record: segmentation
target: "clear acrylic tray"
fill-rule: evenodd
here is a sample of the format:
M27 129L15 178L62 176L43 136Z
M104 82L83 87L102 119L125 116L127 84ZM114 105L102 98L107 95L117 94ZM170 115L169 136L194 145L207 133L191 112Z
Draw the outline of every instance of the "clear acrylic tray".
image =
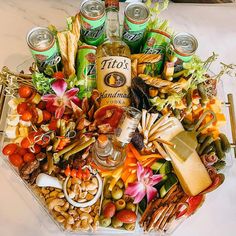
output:
M231 151L227 154L226 161L226 166L223 171L227 179L227 174L229 170L233 163L233 157L235 156L236 152L235 144L236 140L236 128L234 107L233 100L233 95L231 94L225 95L222 81L219 81L217 89L218 95L217 95L219 99L223 102L222 110L226 117L227 121L227 125L222 128L222 132L226 134L231 140L231 147L232 145ZM33 188L25 181L19 176L17 169L12 166L9 162L7 157L3 156L1 152L2 160L5 162L7 167L10 168L17 178L26 189L31 193L33 197L40 205L42 210L47 213L48 217L51 221L51 223L57 225L61 231L65 230L53 217L50 213L47 207L40 197L36 194ZM104 234L108 235L113 234L131 234L135 235L137 234L142 235L146 234L139 228L138 224L136 224L136 229L133 231L120 230L109 228L98 228L98 230L94 232L85 232L81 231L77 232L71 232L74 234L80 234L87 235L91 234L98 235ZM184 222L185 218L184 217L175 221L168 232L164 235L170 235L180 224ZM18 72L24 68L27 74L27 70L32 62L32 58L16 68ZM4 135L4 130L3 128L0 143L1 150L4 144L8 142ZM1 99L0 104L2 103L6 110L7 106L7 99ZM1 122L2 127L6 127L6 118L2 117ZM163 235L164 233L162 232L153 232L148 234ZM3 94L4 87L3 89L0 93Z

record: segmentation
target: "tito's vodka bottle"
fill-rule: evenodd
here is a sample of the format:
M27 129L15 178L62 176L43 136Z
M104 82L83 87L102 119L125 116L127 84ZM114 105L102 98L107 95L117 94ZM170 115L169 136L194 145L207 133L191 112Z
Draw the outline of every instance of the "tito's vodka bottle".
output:
M130 50L126 43L123 42L120 37L119 12L119 0L105 0L105 5L107 14L106 25L106 32L107 40L101 45L97 49L96 59L97 79L97 87L101 95L101 106L110 105L114 104L121 106L128 106L130 103L130 99L129 88L131 85L131 69Z

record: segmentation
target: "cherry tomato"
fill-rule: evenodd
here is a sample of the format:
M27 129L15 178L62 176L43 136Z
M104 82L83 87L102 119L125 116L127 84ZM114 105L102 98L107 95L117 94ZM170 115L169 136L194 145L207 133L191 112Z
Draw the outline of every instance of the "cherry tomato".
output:
M24 162L22 156L18 154L13 154L9 156L9 160L13 166L18 167L20 167Z
M29 108L27 103L25 102L23 102L17 105L17 113L21 115L26 111L29 109L27 108Z
M35 155L32 153L27 153L23 156L23 160L26 162L31 162L35 160Z
M57 130L57 121L58 120L54 119L50 121L52 122L49 123L49 129L52 130Z
M51 118L51 113L45 110L43 110L43 120L45 121L49 121Z
M76 177L80 179L82 179L82 175L83 171L82 173L82 168L80 167L79 166Z
M32 152L30 148L30 152L37 154L40 153L41 149L41 147L37 144L35 144L32 148ZM34 151L33 152L33 150L34 150Z
M37 106L39 109L44 110L46 107L46 102L42 101L41 100Z
M66 176L70 176L71 172L69 165L67 165L67 167L65 171L65 174Z
M26 111L22 114L21 119L24 121L30 121L31 120L33 116L31 112L30 111Z
M21 147L24 148L29 148L33 143L30 139L29 137L25 137L21 142Z
M20 97L23 98L27 98L31 96L33 91L32 90L29 86L24 85L20 87L18 91Z
M64 79L65 77L63 73L64 72L59 71L57 73L56 71L53 75L53 78L58 79Z
M76 169L72 169L71 174L70 173L71 177L76 178L77 174L77 170Z
M15 153L19 154L19 155L23 156L27 153L27 149L20 147L18 147Z
M3 148L2 153L5 155L12 155L16 151L18 146L14 143L9 143L11 144L8 144Z
M82 176L83 180L88 180L90 176L90 172L88 168L85 168L83 171Z

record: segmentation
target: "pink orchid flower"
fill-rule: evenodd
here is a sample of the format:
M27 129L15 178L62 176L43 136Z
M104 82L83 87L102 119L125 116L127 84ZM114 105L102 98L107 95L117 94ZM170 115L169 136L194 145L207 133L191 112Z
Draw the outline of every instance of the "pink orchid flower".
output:
M67 84L65 80L63 79L57 79L51 86L52 88L55 93L56 94L49 94L42 96L42 100L47 102L56 107L55 116L57 119L61 118L64 113L66 107L73 108L74 105L78 102L78 98L76 96L79 90L78 88L73 88L67 91L66 92L67 86Z
M140 202L145 196L147 193L147 201L149 202L155 197L157 193L157 189L153 186L160 182L162 179L162 175L158 174L159 175L153 175L153 173L150 167L143 168L140 163L137 163L137 175L138 181L134 182L135 183L130 183L124 193L134 198L134 204L136 204Z

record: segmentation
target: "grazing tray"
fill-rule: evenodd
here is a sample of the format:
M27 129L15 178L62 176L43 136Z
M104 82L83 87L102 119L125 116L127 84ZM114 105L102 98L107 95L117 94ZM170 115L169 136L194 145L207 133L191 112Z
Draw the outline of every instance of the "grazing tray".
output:
M2 159L47 213L50 218L63 231L81 234L170 234L186 219L196 213L197 209L203 204L208 193L213 191L223 183L232 164L236 151L236 129L233 94L224 95L223 81L223 73L228 73L232 66L223 64L220 72L215 74L210 71L210 65L218 59L215 53L204 61L196 53L198 45L197 39L189 33L174 33L168 22L157 17L159 12L165 8L165 4L161 7L150 1L145 4L131 3L126 7L122 38L119 34L119 21L114 25L114 14L118 14L117 1L106 1L106 11L103 3L97 0L88 0L82 3L80 13L67 19L68 28L59 32L55 26L33 28L28 34L27 41L33 57L17 67L15 73L5 66L0 73L1 94L0 98L1 122L4 127L1 131L1 141ZM91 4L97 6L96 17L88 17L88 13L94 13ZM134 9L139 10L138 18L134 21L132 13Z

